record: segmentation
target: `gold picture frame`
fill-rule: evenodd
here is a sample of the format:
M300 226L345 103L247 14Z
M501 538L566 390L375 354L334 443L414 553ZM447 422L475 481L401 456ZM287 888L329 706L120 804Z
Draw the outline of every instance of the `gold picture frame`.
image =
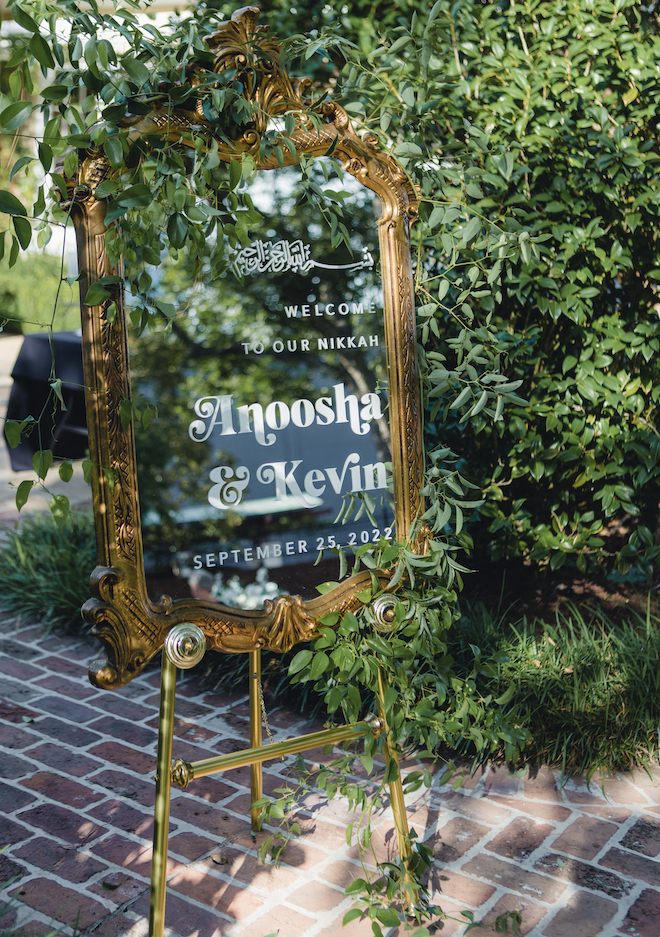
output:
M106 254L106 199L94 197L97 187L111 174L111 166L101 150L85 150L77 178L72 181L68 209L75 225L79 258L84 366L90 458L97 468L92 481L98 564L92 576L93 597L85 603L82 614L105 649L107 659L92 666L89 679L99 688L115 689L129 682L163 647L168 632L178 623L191 622L202 630L208 648L226 652L249 652L264 649L283 651L314 637L317 620L333 610L343 614L362 606L356 595L371 585L370 572L358 573L320 597L304 602L299 596L283 595L266 602L262 610L241 610L202 600L164 598L153 603L146 589L133 429L121 427L120 405L131 396L125 311L121 287L116 288L116 313L111 322L106 312L111 301L89 307L83 301L90 285L100 278L117 273ZM320 156L330 151L361 184L374 192L383 207L378 225L381 260L397 539L406 539L419 509L423 474L422 426L409 231L418 211L415 193L406 173L393 157L381 151L374 136L357 136L344 109L327 98L313 111L305 96L311 82L292 78L280 67L279 46L258 23L258 9L250 7L239 10L209 38L216 74L232 67L240 74L258 115L248 131L230 146L218 139L218 154L225 162L246 152L253 155L260 171L278 167L275 157L259 160L259 143L272 118L294 110L297 127L291 136L297 152ZM176 141L185 133L208 123L198 103L195 109L167 111L156 108L148 115L124 120L131 139L158 133ZM296 162L290 151L284 150L285 166ZM188 80L195 84L195 66L188 67ZM388 576L379 575L384 587Z

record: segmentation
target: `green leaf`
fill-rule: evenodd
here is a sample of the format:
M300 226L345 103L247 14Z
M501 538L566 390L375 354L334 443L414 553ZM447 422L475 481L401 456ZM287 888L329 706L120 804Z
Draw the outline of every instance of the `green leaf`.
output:
M122 166L123 162L123 148L121 139L117 136L111 136L103 145L104 152L113 168L118 168Z
M17 4L15 2L11 8L11 13L14 20L18 25L30 32L34 33L38 32L39 27L35 20Z
M18 172L25 166L34 161L34 157L24 156L19 158L12 168L10 175L10 182Z
M167 232L170 243L173 248L178 249L182 247L185 243L188 235L189 224L183 213L176 212L170 216L167 226Z
M35 452L33 456L33 468L40 479L44 480L52 464L53 460L53 452L50 450L42 450L40 449Z
M12 220L16 234L22 249L26 250L30 243L32 235L32 228L30 222L25 218L18 215L14 215Z
M294 674L300 672L309 663L313 656L313 652L307 648L297 653L290 663L289 668L289 674Z
M18 101L5 108L0 114L0 123L5 131L12 131L18 129L28 118L32 114L33 106L30 102Z
M16 494L16 502L17 510L20 511L27 501L31 490L35 483L33 480L28 479L21 482L18 487Z
M325 652L321 651L316 653L313 658L312 664L310 670L310 676L312 680L317 680L321 675L328 668L330 661L329 657Z
M129 429L133 415L133 405L131 399L125 398L121 401L119 409L121 426L123 431L125 432Z
M94 470L94 464L90 459L85 459L82 464L83 476L85 483L91 484L93 474Z
M381 908L376 911L376 916L379 921L389 927L398 927L402 922L398 912L392 908Z
M65 523L69 514L70 506L69 500L64 494L55 494L50 501L50 511L58 527L62 527Z
M50 386L56 396L60 401L63 411L67 409L63 398L62 391L62 383L61 379L58 379L51 381Z
M111 297L110 292L101 284L98 281L91 284L87 291L83 301L86 306L95 306L101 304Z
M126 56L120 61L128 75L140 85L146 84L150 76L150 71L145 64L131 56Z
M116 201L122 205L128 207L146 207L151 204L153 197L152 189L144 183L138 183L127 188L116 197Z
M27 215L27 210L23 204L10 192L4 190L0 190L0 212L16 216L16 215L25 216Z
M48 45L42 36L37 31L31 38L28 45L30 51L37 61L46 69L55 67L55 61Z
M62 481L69 482L73 476L74 471L73 469L73 465L71 460L66 460L61 463L59 467L59 475Z

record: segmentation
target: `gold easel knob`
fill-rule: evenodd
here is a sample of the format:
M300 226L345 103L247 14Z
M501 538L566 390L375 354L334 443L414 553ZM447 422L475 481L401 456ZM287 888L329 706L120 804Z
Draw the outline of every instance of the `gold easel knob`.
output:
M183 622L173 627L169 632L165 641L165 650L171 662L181 669L190 669L202 660L206 649L206 639L201 629L195 624L188 622Z
M395 607L397 604L397 600L394 596L388 595L383 595L376 598L372 604L372 608L374 616L374 626L379 633L387 633L393 630L395 619Z

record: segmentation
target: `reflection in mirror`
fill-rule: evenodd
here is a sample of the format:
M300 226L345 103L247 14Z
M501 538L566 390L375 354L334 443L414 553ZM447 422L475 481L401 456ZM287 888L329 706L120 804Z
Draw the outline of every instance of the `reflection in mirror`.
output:
M205 268L198 274L190 269L185 256L151 271L160 297L172 304L173 315L159 329L132 342L131 364L134 401L143 418L136 426L139 492L150 597L189 595L243 608L260 608L264 600L282 592L314 598L317 584L341 579L347 573L339 549L350 559L359 547L393 535L387 388L378 238L371 193L348 176L326 178L318 169L318 186L343 208L340 224L327 224L322 202L301 199L300 170L295 167L260 173L249 189L238 193L251 216L250 229L233 244L208 241Z

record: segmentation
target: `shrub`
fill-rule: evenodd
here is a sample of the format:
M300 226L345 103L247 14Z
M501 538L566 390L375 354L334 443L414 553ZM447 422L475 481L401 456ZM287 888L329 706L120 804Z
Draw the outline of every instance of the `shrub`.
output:
M0 609L13 616L25 616L46 626L78 624L81 629L80 607L89 596L89 577L96 563L96 553L93 521L88 514L71 514L62 526L57 525L50 514L35 513L20 520L0 548Z

